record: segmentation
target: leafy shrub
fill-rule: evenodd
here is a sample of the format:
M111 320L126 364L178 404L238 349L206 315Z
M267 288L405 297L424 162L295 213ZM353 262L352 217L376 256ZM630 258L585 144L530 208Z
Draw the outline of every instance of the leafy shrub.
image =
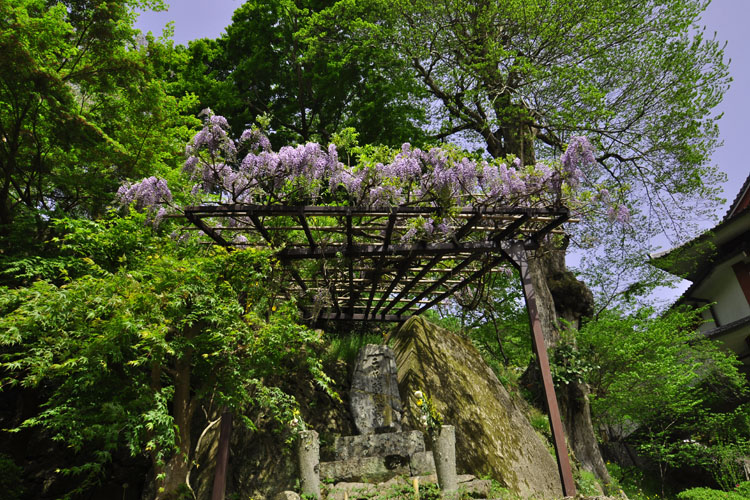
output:
M746 498L750 498L750 481L745 481L738 484L735 489L735 493L739 494Z
M20 499L23 493L22 482L22 468L15 464L11 457L4 454L0 453L0 489L3 493L3 498L10 500Z
M595 475L590 471L580 468L575 476L576 488L579 495L590 496L598 496L602 494L603 489Z
M742 491L737 490L729 492L725 491L707 488L692 488L681 492L676 496L680 500L743 500L749 498L750 488L744 487Z
M343 360L350 365L356 361L356 357L360 349L367 344L383 344L383 336L375 333L366 333L359 335L355 334L339 336L329 336L327 339L328 347L325 356L326 360Z

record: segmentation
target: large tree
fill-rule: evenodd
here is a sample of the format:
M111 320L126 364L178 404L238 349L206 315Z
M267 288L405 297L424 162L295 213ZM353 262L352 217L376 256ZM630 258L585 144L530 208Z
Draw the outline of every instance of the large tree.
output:
M291 143L312 141L329 142L334 134L347 127L357 128L362 142L398 145L407 140L420 141L425 113L409 99L421 92L412 75L399 63L380 61L382 53L375 45L346 43L348 34L341 26L331 23L325 33L308 32L311 22L333 5L334 0L250 0L241 5L234 13L225 33L216 40L196 40L180 50L188 59L174 71L179 75L172 91L177 95L186 91L198 93L201 101L195 112L207 106L227 118L235 131L240 131L266 112L271 120L270 139L278 146ZM371 16L376 11L366 9Z
M122 180L173 166L180 161L180 145L184 141L190 119L181 118L178 100L167 95L161 76L170 57L170 47L151 37L144 37L132 27L135 7L160 6L158 1L123 0L119 1L69 0L61 3L41 0L20 0L0 3L0 203L0 236L7 236L28 221L30 233L23 234L25 247L34 239L34 232L45 228L51 214L101 215Z
M331 19L349 30L351 40L371 46L374 39L395 64L407 65L432 97L431 106L435 138L452 137L481 143L492 157L513 155L526 164L561 153L572 135L587 135L597 149L597 165L584 172L586 181L599 186L629 207L607 215L629 221L625 232L614 230L606 216L574 230L574 241L583 244L592 239L609 243L605 258L645 250L652 236L665 233L674 238L686 237L697 219L714 209L721 173L708 162L717 142L715 106L720 102L729 80L721 43L706 36L696 23L708 0L586 0L572 3L553 0L514 0L499 2L480 0L407 0L392 2L373 0L365 2L340 1L318 18L320 32L325 32ZM553 346L559 339L558 316L574 323L592 312L592 293L564 267L566 241L549 242L531 263L548 346ZM583 463L604 478L608 476L598 452L591 427L586 385L573 383L561 394L571 446ZM379 17L366 16L374 9L381 13ZM632 283L623 280L619 293Z
M326 32L328 18L348 27L351 39L370 46L378 41L382 53L388 53L394 63L408 65L433 99L429 104L437 138L448 137L482 144L492 156L516 155L526 164L560 155L572 135L586 135L596 147L598 166L585 172L589 183L598 183L629 204L632 228L637 228L641 242L663 232L674 238L685 237L697 219L713 212L722 175L708 160L718 141L715 108L730 82L720 42L707 38L696 23L708 0L632 0L565 2L549 0L516 0L505 2L466 0L372 2L340 2L318 17L321 32ZM362 19L378 4L383 17ZM583 231L578 231L576 242L587 243ZM595 225L584 229L602 232L607 228Z

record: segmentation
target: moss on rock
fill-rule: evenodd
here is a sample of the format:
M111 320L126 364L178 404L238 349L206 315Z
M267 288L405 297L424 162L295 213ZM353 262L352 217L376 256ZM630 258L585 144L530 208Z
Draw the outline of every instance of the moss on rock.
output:
M397 360L399 388L404 406L405 423L413 428L419 428L418 421L419 415L414 394L417 390L425 391L435 402L438 409L445 417L445 422L456 426L456 445L457 465L460 471L480 476L490 476L523 497L552 498L561 496L561 488L556 463L539 436L535 432L520 408L512 399L470 341L428 322L420 317L412 317L394 333L392 346Z

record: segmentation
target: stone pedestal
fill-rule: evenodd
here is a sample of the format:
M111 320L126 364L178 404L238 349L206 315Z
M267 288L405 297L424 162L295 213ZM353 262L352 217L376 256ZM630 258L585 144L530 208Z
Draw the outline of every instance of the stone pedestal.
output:
M307 430L300 433L299 438L298 457L300 473L301 489L302 494L311 496L320 500L320 478L319 474L320 470L319 455L319 437L317 432L312 430Z
M368 344L359 351L352 379L352 384L350 394L350 404L355 425L359 434L369 434L401 431L401 402L398 388L397 371L395 357L389 346Z
M443 493L451 493L457 491L458 487L456 468L455 441L455 430L453 426L449 425L443 425L439 434L431 436L431 441L436 471L440 488Z
M337 437L334 443L335 453L335 460L331 462L321 462L320 467L320 477L330 482L382 482L397 476L420 476L436 474L432 452L426 450L423 434L419 431L406 432Z

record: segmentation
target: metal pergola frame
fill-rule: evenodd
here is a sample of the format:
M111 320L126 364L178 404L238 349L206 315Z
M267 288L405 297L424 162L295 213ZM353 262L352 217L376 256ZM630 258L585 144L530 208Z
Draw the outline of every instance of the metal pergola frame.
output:
M436 207L403 206L384 208L341 206L313 206L212 204L187 207L183 212L189 222L219 245L228 247L271 246L289 277L288 284L282 291L285 296L296 298L306 320L315 323L330 321L401 322L434 306L506 262L519 270L531 324L533 345L541 373L564 496L575 496L575 488L536 303L536 296L528 269L528 252L538 248L541 240L571 219L567 208L474 206L446 212ZM429 234L423 229L413 238L407 237L431 218L440 219L447 230Z

